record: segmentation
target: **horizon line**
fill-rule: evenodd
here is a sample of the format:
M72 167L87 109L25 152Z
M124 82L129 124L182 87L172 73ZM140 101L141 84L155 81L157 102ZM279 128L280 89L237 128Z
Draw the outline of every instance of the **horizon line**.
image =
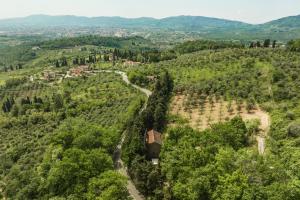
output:
M163 17L157 17L147 16L135 17L117 16L88 16L72 14L61 14L55 15L49 14L45 14L39 13L41 14L32 14L24 16L16 17L0 18L0 21L8 20L21 19L22 19L34 16L39 16L58 17L68 17L66 16L75 17L82 17L91 19L96 18L106 17L107 18L115 18L132 19L136 19L147 18L151 19L160 20L175 17L199 17L217 19L243 23L251 25L260 25L268 23L274 21L290 17L295 17L300 16L300 14L296 15L290 15L278 18L268 21L260 23L251 23L239 20L234 19L230 19L217 17L210 16L192 15L184 15L186 14L180 15L175 15Z

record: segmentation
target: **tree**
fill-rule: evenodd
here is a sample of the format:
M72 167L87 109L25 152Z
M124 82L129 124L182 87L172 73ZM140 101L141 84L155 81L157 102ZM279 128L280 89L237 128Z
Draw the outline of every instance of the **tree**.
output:
M299 137L300 135L300 123L293 123L289 125L288 130L288 136L293 137Z
M264 49L265 48L269 48L271 43L271 40L270 39L266 39L263 44Z
M55 110L59 110L59 109L63 108L64 104L64 102L63 98L61 94L54 94L53 96L54 108Z
M7 97L6 101L3 102L2 107L3 112L10 112L15 102L14 98L12 97L8 98Z
M272 48L276 48L276 42L278 41L274 40L273 39Z
M289 183L288 183L286 191L286 199L292 200L296 199L300 199L300 189L299 184L300 186L300 180L296 179L294 179Z
M130 199L129 194L127 190L127 182L126 178L121 175L117 172L113 171L109 171L105 172L99 176L90 180L88 186L87 199L90 200L126 200Z
M235 200L243 199L243 196L246 190L249 188L248 181L247 177L240 171L237 171L232 174L233 175L227 174L224 175L219 178L219 183L215 190L213 194L213 199L218 200L230 199Z
M73 65L78 65L79 63L79 58L77 57L73 59Z
M16 105L15 104L12 108L11 113L13 117L17 117L19 113L19 107Z
M80 196L84 192L90 178L94 177L104 172L113 168L113 163L111 157L101 149L95 149L90 151L86 151L76 148L72 148L68 149L63 153L61 161L57 161L50 170L46 182L47 189L54 195L71 194L80 194Z
M248 112L249 114L251 110L255 109L255 102L254 98L251 98L247 100L246 104L246 108Z
M230 116L233 112L234 111L232 106L232 102L231 99L227 105L227 110L230 114Z
M38 104L43 104L43 102L42 98L35 96L34 97L33 103Z
M225 123L217 124L212 127L211 134L215 135L219 137L219 142L224 145L229 145L234 149L236 150L240 148L245 146L247 144L247 140L246 136L247 130L246 126L242 119L239 117L235 117L230 121Z
M62 59L62 65L60 66L68 66L68 63L66 58L64 56Z
M62 162L57 162L54 167L52 167L47 178L46 186L50 193L54 195L61 195L65 193L73 193L73 188L76 183L77 175L80 171L80 166L76 163L65 161L60 161Z
M118 52L116 48L115 48L113 52L112 58L114 62L115 61L118 59Z
M56 63L55 65L58 69L60 66L60 64L58 60L56 60Z
M95 63L96 62L96 58L95 55L89 55L89 57L88 62L91 63Z
M80 65L85 65L86 63L86 59L84 58L80 58Z
M104 57L104 61L106 61L106 62L110 60L109 55L105 54Z
M165 122L165 114L166 110L163 104L161 103L159 103L156 107L155 111L154 112L154 123L153 128L156 130L161 131L164 126Z
M256 47L259 48L261 47L261 45L260 41L257 41L256 43Z

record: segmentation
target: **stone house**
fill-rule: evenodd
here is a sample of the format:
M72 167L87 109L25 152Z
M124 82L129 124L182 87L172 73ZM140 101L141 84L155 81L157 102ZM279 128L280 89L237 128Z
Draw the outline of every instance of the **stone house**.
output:
M162 143L161 135L162 134L154 130L151 130L146 133L146 135L145 142L148 154L148 157L153 160L156 159L160 158L159 157L160 152Z

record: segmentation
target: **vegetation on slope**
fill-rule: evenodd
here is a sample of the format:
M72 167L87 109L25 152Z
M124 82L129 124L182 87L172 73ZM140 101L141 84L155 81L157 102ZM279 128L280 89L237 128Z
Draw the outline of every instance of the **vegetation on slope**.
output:
M128 195L126 188L127 180L113 172L112 154L119 140L125 121L130 118L131 112L126 112L128 108L134 109L140 102L142 96L138 95L134 90L124 85L119 76L111 74L100 74L89 78L85 77L67 79L60 84L51 86L47 83L32 83L28 81L8 83L1 92L3 107L10 108L1 110L1 149L0 162L2 189L6 197L12 199L47 199L55 197L79 199L93 199L97 198L110 199L126 199Z
M197 16L182 16L170 17L162 19L145 18L129 19L118 17L98 17L92 18L72 16L54 16L36 15L24 18L0 20L0 27L4 30L13 30L20 34L28 34L29 30L34 35L36 30L44 35L53 35L60 38L61 34L68 36L70 32L76 35L81 35L85 32L93 32L97 34L107 35L107 32L114 33L119 33L120 29L129 35L138 35L150 37L154 40L163 42L167 40L170 42L180 39L184 41L186 38L195 39L199 39L203 38L210 39L233 39L246 40L270 38L285 41L300 37L299 30L299 16L292 16L269 22L264 24L254 25L235 21Z
M296 40L292 40L288 42L287 47L288 49L292 51L296 51L299 52L300 50L300 39Z
M152 199L299 199L299 166L300 106L299 102L300 86L300 58L297 49L291 47L289 51L273 48L239 49L213 42L198 41L184 43L177 52L195 52L178 56L175 51L152 49L139 38L127 39L104 38L90 36L42 42L38 42L42 49L25 44L19 49L12 47L0 49L2 70L0 76L5 84L0 88L0 132L1 136L0 151L0 194L10 199L128 199L126 179L113 171L112 154L123 130L127 131L122 157L127 165L129 173L141 192ZM172 91L176 94L189 96L190 104L199 104L205 99L219 98L229 102L246 102L247 106L258 104L271 115L272 122L265 155L260 156L256 148L252 148L249 139L253 130L239 118L213 125L210 129L199 132L188 127L181 126L180 118L168 118L167 113ZM153 88L153 94L149 99L146 109L139 115L138 109L142 106L144 98L134 90L126 87L116 75L110 74L81 77L49 82L39 80L29 81L28 77L45 69L56 70L63 74L70 68L79 65L89 65L94 68L126 68L129 73L130 81ZM159 166L153 166L146 154L144 146L144 134L149 128L163 132L164 141ZM292 46L297 46L297 42L290 42Z
M199 40L195 41L189 41L179 44L173 49L181 54L191 53L203 50L213 50L229 48L241 48L245 47L240 43L238 42L222 41L218 41L203 40Z
M173 82L168 72L163 72L159 78L156 82L154 90L147 103L147 107L140 115L136 115L127 125L127 136L124 143L122 156L127 165L129 173L140 192L141 192L147 196L154 196L158 192L159 198L161 198L161 190L162 186L160 168L153 166L150 159L147 155L144 143L145 135L145 131L153 129L159 131L163 131L165 127L166 123L166 114L173 86Z
M164 183L163 188L151 197L158 199L170 199L300 199L300 192L298 186L300 177L298 171L300 162L296 159L299 155L299 122L300 118L299 97L299 68L300 58L298 53L279 49L225 49L227 50L204 51L183 55L174 60L161 62L157 65L149 65L142 70L134 69L135 73L140 71L146 76L158 74L167 69L174 79L175 93L192 96L190 103L200 103L203 98L211 96L220 97L228 100L252 102L257 103L271 115L271 126L267 142L267 148L264 156L259 156L257 149L252 148L243 138L251 136L251 129L245 129L243 121L235 119L240 123L227 122L214 125L211 130L200 132L181 126L181 120L171 122L177 127L168 129L164 142L161 157L161 166L160 183Z

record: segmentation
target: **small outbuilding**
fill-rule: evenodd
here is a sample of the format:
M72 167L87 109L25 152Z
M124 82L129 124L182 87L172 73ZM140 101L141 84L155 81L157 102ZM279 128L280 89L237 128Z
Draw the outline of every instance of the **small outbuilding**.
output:
M55 80L56 76L56 73L53 71L45 70L47 71L42 72L43 78L43 79L47 81L51 81Z
M161 133L158 132L154 130L151 130L147 132L146 137L146 146L148 154L148 157L153 160L154 159L158 159L159 157L160 152L162 143Z

